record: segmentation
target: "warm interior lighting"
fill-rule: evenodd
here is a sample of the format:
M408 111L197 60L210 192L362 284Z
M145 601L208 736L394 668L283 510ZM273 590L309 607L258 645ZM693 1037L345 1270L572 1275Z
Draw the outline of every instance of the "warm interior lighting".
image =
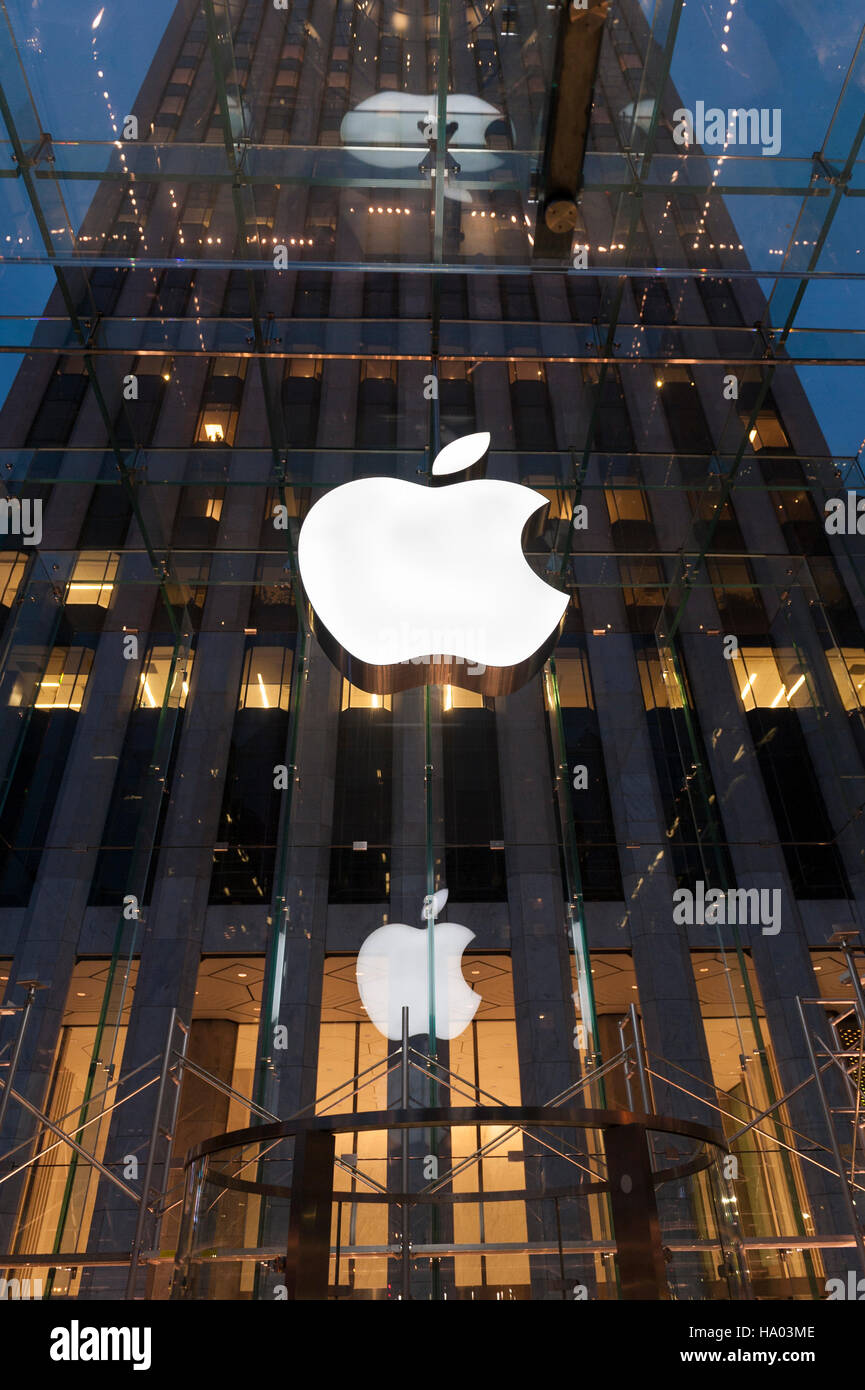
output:
M260 689L262 702L265 708L271 708L268 700L264 683L261 674L257 672L257 677Z
M453 709L453 688L449 685L444 686L444 694L443 709L446 711Z
M224 431L222 425L218 423L211 423L205 422L204 427L207 442L222 442L224 439Z
M741 688L740 693L741 698L744 699L750 688L757 678L756 674L750 676L743 687Z
M805 680L804 673L791 688L787 694L787 698L788 702L803 684Z
M781 700L785 695L785 687L782 685L776 696L769 707L774 708L778 706Z

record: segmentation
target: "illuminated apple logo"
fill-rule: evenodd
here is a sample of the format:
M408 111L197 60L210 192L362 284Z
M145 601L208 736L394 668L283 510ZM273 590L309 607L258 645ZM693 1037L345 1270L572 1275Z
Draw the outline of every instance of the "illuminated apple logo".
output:
M569 599L533 572L522 550L525 539L542 528L548 502L540 493L522 485L474 476L447 486L428 487L390 477L362 478L334 488L312 506L301 528L298 545L299 571L311 611L310 622L327 655L354 685L379 695L437 681L493 695L510 694L536 673L554 645ZM438 454L431 471L437 480L470 469L480 471L491 437L484 431L450 443Z
M357 980L362 1004L375 1028L389 1039L400 1039L402 1034L402 1008L409 1008L408 1030L410 1036L429 1033L430 1004L434 1007L436 1037L452 1041L467 1028L479 1006L482 997L468 986L461 973L461 955L475 934L464 926L454 923L436 923L435 919L447 900L447 890L442 890L424 901L423 915L429 925L424 929L401 924L390 924L377 929L364 942L357 959ZM429 999L429 954L434 958L434 1000Z
M383 90L358 103L343 119L340 129L341 139L354 157L372 168L395 171L417 163L417 150L426 146L437 125L438 100L436 96ZM480 98L470 94L452 93L446 98L447 150L458 152L458 170L469 177L487 174L503 162L485 145L492 124L507 129L501 110ZM468 203L473 200L469 191L448 179L444 196ZM406 148L413 148L414 156Z

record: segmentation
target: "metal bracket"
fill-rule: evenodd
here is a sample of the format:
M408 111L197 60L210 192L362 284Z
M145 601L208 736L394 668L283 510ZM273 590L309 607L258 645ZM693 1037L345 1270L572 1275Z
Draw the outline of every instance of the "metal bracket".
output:
M17 172L20 177L24 169L35 167L44 160L53 165L56 158L53 148L53 138L49 132L43 132L38 142L25 152L23 159L17 162L19 166Z
M821 179L834 187L840 187L845 194L848 192L849 177L843 175L823 158L820 152L816 150L812 157L813 164L811 180L812 183Z

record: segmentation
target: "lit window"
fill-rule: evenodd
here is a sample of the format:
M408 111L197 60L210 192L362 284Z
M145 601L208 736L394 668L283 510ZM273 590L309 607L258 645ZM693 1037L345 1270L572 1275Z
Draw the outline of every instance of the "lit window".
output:
M118 564L118 557L116 553L104 552L83 552L73 568L68 588L67 597L67 604L88 604L106 608L110 606Z
M289 704L293 651L285 646L261 646L255 645L246 650L238 705L238 709L275 709L288 710Z
M485 708L484 699L482 694L474 691L466 690L458 686L444 685L443 690L443 708L445 712L459 708Z
M139 680L139 687L136 703L137 708L161 708L166 701L166 689L168 693L167 703L169 707L185 708L192 670L193 654L188 652L184 663L182 654L176 656L174 647L167 645L150 647Z
M850 711L865 707L865 648L846 648L829 650L826 654L829 668L845 710Z
M341 710L362 708L392 710L392 695L383 695L371 694L361 690L344 679L342 685Z
M578 649L561 647L555 653L556 682L558 690L559 704L560 708L594 708L586 653ZM547 703L553 708L551 697Z
M755 453L764 449L785 449L789 447L789 441L777 416L772 413L760 413L755 424L749 432L749 441Z
M93 659L93 651L90 647L76 646L72 647L55 647L50 654L42 677L37 687L35 709L67 709L80 710Z
M661 655L657 649L645 649L637 653L637 661L645 709L649 711L656 709L680 709L684 707L678 680L674 670L661 660Z
M26 556L19 553L7 553L0 555L0 606L11 607L16 595L27 564Z
M801 707L809 705L809 694L805 675L797 664L792 651L786 653L762 646L740 648L730 660L731 672L745 709Z
M644 494L638 486L627 488L608 488L603 491L611 524L623 521L650 521L650 517L647 503Z

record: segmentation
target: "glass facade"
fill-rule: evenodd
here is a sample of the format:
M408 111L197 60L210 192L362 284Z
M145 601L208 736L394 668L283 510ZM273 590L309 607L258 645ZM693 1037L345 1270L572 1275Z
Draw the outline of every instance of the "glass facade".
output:
M176 0L88 8L5 5L0 56L0 674L0 1275L42 1280L48 1298L477 1300L818 1298L865 1259L860 905L865 905L865 592L862 587L863 171L865 52L856 5L840 0L832 32L792 0L584 0ZM347 648L301 574L302 529L323 500L382 478L413 492L381 547L382 514L358 508L332 543L332 565L361 597L383 570L390 595L440 595L441 623L388 663ZM497 577L515 564L493 500L529 490L538 508L521 534L525 564L565 610L537 645ZM315 1166L332 1168L332 1195L307 1259L296 1210ZM633 1228L616 1185L636 1132L646 1167ZM463 478L433 474L445 446L483 434L487 448ZM484 627L445 650L447 624L469 623L473 590L492 585ZM456 497L482 485L489 485L466 540ZM490 632L520 659L480 660ZM369 630L397 624L379 591Z

